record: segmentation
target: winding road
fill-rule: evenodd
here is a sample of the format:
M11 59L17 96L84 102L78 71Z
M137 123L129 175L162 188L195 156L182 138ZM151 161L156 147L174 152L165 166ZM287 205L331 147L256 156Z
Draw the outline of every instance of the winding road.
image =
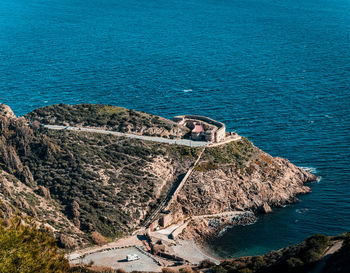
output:
M46 125L42 124L41 127L54 130L64 130L79 131L97 133L105 134L109 134L121 137L125 137L134 139L138 139L142 140L175 145L179 145L191 147L207 147L207 146L211 147L221 145L233 141L237 141L241 139L240 135L235 136L224 141L219 143L210 143L203 141L194 141L186 139L170 139L159 137L138 135L113 131L101 129L88 128L84 127L65 126L57 125Z
M134 139L138 139L147 141L151 141L161 143L171 144L178 145L193 147L201 147L206 146L209 144L207 142L201 141L194 141L186 139L170 139L158 137L150 136L137 135L133 134L119 132L106 130L102 129L97 129L82 127L67 126L55 125L42 125L42 127L55 130L64 130L79 131L97 133L105 134L109 134L121 137L126 137Z

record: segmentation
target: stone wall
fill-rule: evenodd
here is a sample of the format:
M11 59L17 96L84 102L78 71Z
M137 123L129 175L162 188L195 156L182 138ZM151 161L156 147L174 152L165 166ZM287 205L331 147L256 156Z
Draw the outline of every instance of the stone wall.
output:
M154 231L159 225L159 224L158 220L154 221L149 227L150 231Z
M171 214L170 213L165 215L160 219L159 223L162 227L166 227L170 225L171 224L173 219Z
M224 127L221 128L215 132L215 142L219 142L225 139L226 135L225 128L225 124Z
M177 228L171 233L170 237L174 240L179 236L177 235L180 235L187 226L189 224L190 220L187 221L183 224Z

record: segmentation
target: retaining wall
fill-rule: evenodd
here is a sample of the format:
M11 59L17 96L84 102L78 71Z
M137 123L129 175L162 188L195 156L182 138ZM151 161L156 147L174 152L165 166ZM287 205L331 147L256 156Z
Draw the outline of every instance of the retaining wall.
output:
M189 219L188 221L187 221L179 227L174 230L171 234L171 238L174 240L176 239L178 235L180 235L185 228L186 228L190 221Z

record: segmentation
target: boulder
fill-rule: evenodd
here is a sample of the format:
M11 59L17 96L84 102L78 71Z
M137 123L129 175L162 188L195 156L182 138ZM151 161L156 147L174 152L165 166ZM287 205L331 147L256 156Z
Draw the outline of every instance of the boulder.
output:
M266 213L271 213L272 211L272 210L268 203L265 202L260 208L260 211L263 213L268 214Z
M45 187L43 186L39 186L38 192L39 194L47 199L51 199L50 191Z
M33 176L28 166L24 166L22 174L24 182L29 186L36 186L36 184L34 180Z
M16 118L15 114L14 113L10 107L4 104L1 104L0 102L0 116L4 116L8 118Z
M98 232L96 231L94 231L93 233L92 231L91 238L93 241L95 243L99 245L102 245L106 243L106 241L105 237Z
M60 246L61 246L65 248L72 249L77 246L75 239L74 239L71 237L67 235L62 233L63 234L60 234L58 239Z

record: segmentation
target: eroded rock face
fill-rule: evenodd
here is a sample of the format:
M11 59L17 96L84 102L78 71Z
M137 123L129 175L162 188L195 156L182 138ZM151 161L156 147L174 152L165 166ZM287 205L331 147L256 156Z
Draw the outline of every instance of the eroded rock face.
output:
M22 173L23 179L26 184L30 186L36 186L36 184L34 180L33 176L28 166L24 166L23 168L23 172Z
M67 236L67 235L62 233L62 234L59 235L58 240L59 243L61 247L69 249L71 249L75 248L77 244L75 240L71 237Z
M29 153L30 148L29 145L32 140L33 136L33 132L31 128L27 125L27 121L23 118L16 118L11 109L7 105L0 104L0 155L1 153L0 161L8 172L18 175L22 181L28 185L35 186L33 175L28 167L24 166L21 160L21 155L25 155Z
M265 213L272 211L270 206L279 206L296 201L296 195L308 193L311 189L303 184L317 179L316 176L301 169L290 163L287 159L279 158L274 158L261 151L256 159L249 164L246 168L238 169L234 166L219 166L216 170L198 171L194 171L180 192L171 209L179 218L190 215L198 215L213 214L233 210L250 210L257 211L261 207Z
M74 224L61 212L57 209L60 205L51 199L47 199L38 194L30 187L16 178L15 176L0 169L0 213L7 219L17 212L22 216L29 216L34 217L34 220L45 224L45 226L51 230L61 241L61 245L65 247L72 248L78 245L83 245L88 242L81 237L82 232L74 226Z
M260 212L264 213L268 213L272 212L272 210L269 204L265 202L260 208L259 207Z
M254 223L257 219L253 212L248 211L235 216L226 216L210 217L198 219L191 219L187 226L180 235L180 238L194 240L200 243L203 242L203 238L207 242L214 239L221 234L228 228L237 225L248 225Z
M45 187L43 186L39 186L38 189L38 193L42 196L49 200L51 199L50 191Z
M0 116L4 116L8 118L16 118L15 114L14 113L10 107L4 104L0 104Z
M1 147L1 152L3 160L8 169L11 173L15 173L17 171L18 173L22 173L23 169L23 165L19 157L18 156L16 151L13 146L6 146L6 144L0 143Z

